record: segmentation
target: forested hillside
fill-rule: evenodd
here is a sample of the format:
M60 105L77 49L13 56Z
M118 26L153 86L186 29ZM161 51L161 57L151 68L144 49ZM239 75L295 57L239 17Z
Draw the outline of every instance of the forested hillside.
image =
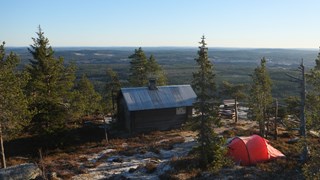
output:
M314 66L314 60L317 55L317 49L255 49L233 48L208 48L209 60L215 64L216 78L219 87L222 81L228 81L234 83L250 83L250 79L249 75L259 64L261 58L265 57L267 61L267 66L273 82L273 90L272 92L275 97L282 98L289 95L297 95L296 85L292 83L286 73L295 74L297 68L303 59L307 69ZM136 47L83 47L69 48L55 48L55 55L64 57L65 63L71 62L75 62L78 68L76 72L77 78L81 78L82 74L87 74L88 78L92 81L99 92L103 92L106 81L106 69L111 68L117 72L124 85L126 85L128 77L130 61L129 57ZM194 60L197 49L188 47L145 47L144 50L147 56L152 54L163 68L168 78L168 84L190 84L192 77L192 73L195 69L195 62ZM8 48L8 52L13 51L20 56L22 65L28 63L31 56L27 48Z

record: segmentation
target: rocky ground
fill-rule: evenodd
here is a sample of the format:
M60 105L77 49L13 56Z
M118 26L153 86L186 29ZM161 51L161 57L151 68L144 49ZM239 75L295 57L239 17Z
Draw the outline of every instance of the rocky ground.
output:
M42 159L37 162L44 174L58 179L88 180L95 179L268 179L272 178L279 179L303 179L302 167L299 161L300 150L298 144L289 141L298 137L297 131L288 131L286 127L281 126L279 129L279 139L274 141L272 135L268 138L271 145L278 149L286 155L286 158L276 160L247 167L232 165L225 167L219 172L204 171L197 167L195 157L191 152L196 145L196 133L186 130L157 131L146 134L142 134L131 137L113 137L108 142L104 140L96 141L91 141L77 145L70 146L63 149L54 149L43 154ZM227 139L236 136L246 136L258 133L258 127L255 121L241 120L236 124L230 119L223 119L221 128L215 128L215 132ZM33 161L26 157L9 157L9 165ZM318 138L313 138L314 142L318 142Z
M172 145L172 147L168 149L152 149L145 151L142 153L137 149L131 148L129 144L125 143L121 144L121 147L130 149L130 151L136 151L136 153L128 154L118 153L114 153L118 150L114 149L107 149L100 152L96 154L86 155L79 158L85 158L92 163L96 163L98 161L102 162L95 167L85 167L84 163L79 164L82 166L85 173L77 175L72 177L72 179L77 180L105 179L119 177L126 179L159 179L158 177L168 171L172 168L168 162L173 158L178 158L187 155L190 150L196 145L195 138L195 133L184 131L179 133L169 133L169 138L162 138L158 141L154 142L155 146L170 142L178 141L182 141ZM111 152L114 155L109 155Z

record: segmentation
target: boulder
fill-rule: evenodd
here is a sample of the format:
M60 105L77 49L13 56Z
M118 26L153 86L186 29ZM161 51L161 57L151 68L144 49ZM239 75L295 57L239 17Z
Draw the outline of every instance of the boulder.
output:
M5 169L0 169L0 180L28 180L35 179L39 176L41 175L41 171L38 167L38 166L32 163L27 163L25 164L21 164L16 166L12 166Z

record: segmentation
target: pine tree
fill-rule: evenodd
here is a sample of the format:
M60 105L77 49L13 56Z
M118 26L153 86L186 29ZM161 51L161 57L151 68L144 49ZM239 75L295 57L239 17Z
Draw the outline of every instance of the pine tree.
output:
M38 37L33 39L34 44L27 48L34 58L30 60L30 64L26 67L30 75L30 79L27 85L27 92L31 102L30 109L34 110L35 114L32 119L32 124L35 131L39 133L52 133L59 129L63 129L65 126L71 99L71 90L73 87L75 76L75 66L71 65L67 66L64 65L64 61L62 57L56 58L54 56L54 52L52 48L49 44L49 40L47 39L39 26L39 31L36 33Z
M121 87L121 83L119 79L118 75L115 71L110 68L108 68L106 74L107 72L108 80L108 81L106 85L107 96L106 96L108 104L110 104L107 109L108 109L108 112L112 112L112 115L116 115L115 114L117 110L116 109L117 105L116 104L116 99Z
M198 57L195 59L199 67L197 71L193 73L193 79L192 84L195 91L197 95L197 102L193 104L196 111L196 114L200 114L192 120L195 122L199 122L196 126L198 133L199 151L200 159L200 163L202 167L207 167L207 165L212 164L218 168L220 168L216 166L222 166L223 150L221 149L223 140L219 139L217 135L212 128L214 125L218 125L220 120L218 117L217 108L215 108L213 103L215 95L215 76L213 71L213 67L212 63L208 60L208 49L205 42L205 37L203 36L201 40L198 53Z
M307 80L309 89L308 90L306 106L307 114L307 118L309 122L309 127L313 127L313 129L318 130L320 129L320 123L319 125L320 119L320 110L319 112L320 106L320 49L318 55L315 60L316 66L312 69L311 69L309 74L307 74Z
M130 64L130 68L129 83L133 86L137 87L144 86L148 84L148 77L147 64L148 62L145 54L141 47L139 49L135 49L135 53L129 56L130 60L131 58Z
M73 102L72 105L74 111L75 117L73 117L78 119L85 116L93 115L97 113L101 112L101 102L102 98L100 94L96 92L93 85L87 77L86 75L83 75L79 82L76 84L75 91L74 90L75 97Z
M307 128L309 130L311 129L316 131L320 131L320 110L319 112L320 106L320 48L318 54L315 60L315 65L306 76L308 87L307 99L305 104L306 106L306 113L308 125ZM320 173L319 169L320 163L320 153L319 149L315 146L314 142L309 139L306 135L304 141L302 145L302 150L301 159L304 160L305 164L303 164L303 172L307 180L308 179L320 179ZM311 154L308 156L308 149ZM307 157L312 157L308 159Z
M5 44L4 41L0 47L0 139L2 158L1 160L3 168L6 168L6 163L3 143L3 139L9 139L19 135L19 132L28 125L30 117L30 113L28 110L28 103L26 97L23 92L23 89L26 84L26 78L25 74L21 74L15 70L19 62L19 59L17 55L11 52L7 57L5 54L5 50L4 46Z
M157 80L156 82L158 86L166 85L167 81L167 80L166 76L162 68L157 62L153 55L152 54L148 60L147 67L148 76Z
M317 58L316 57L315 62L316 64L314 68L315 70L319 70L320 72L320 47L319 50Z
M272 84L271 80L267 71L265 58L261 59L260 67L255 68L254 72L252 76L252 85L249 99L250 107L252 111L253 119L254 120L259 122L259 127L260 135L264 137L265 135L265 123L268 117L267 116L267 111L272 102L271 88Z
M165 74L162 68L157 62L153 55L151 55L149 59L147 59L145 54L141 47L140 48L135 50L135 53L128 57L132 59L130 63L130 69L129 82L132 86L136 86L139 87L147 85L150 78L158 80L157 81L157 85L164 85L167 83L167 79Z

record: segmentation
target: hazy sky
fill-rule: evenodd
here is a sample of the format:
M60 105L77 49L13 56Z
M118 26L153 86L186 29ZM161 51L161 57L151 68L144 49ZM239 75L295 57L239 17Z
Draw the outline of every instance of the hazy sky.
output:
M30 37L35 37L38 25L41 25L46 37L48 37L52 46L182 46L197 46L201 36L205 34L209 47L256 47L279 48L318 48L320 44L320 0L314 0L51 0L1 0L0 5L1 18L0 25L0 41L6 41L6 46L27 46L33 43Z

